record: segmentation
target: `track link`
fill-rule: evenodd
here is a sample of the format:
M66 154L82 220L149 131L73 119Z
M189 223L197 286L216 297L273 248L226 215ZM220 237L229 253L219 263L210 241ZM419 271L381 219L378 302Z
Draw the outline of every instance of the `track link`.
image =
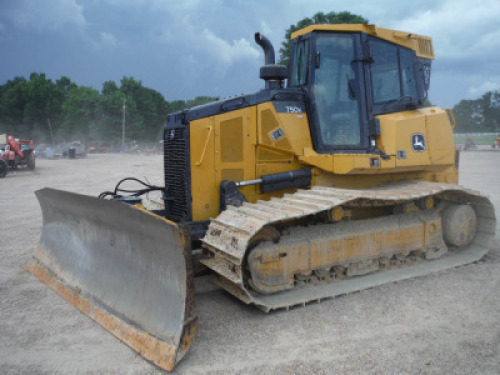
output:
M288 307L352 292L408 278L420 276L441 270L455 267L479 260L486 254L494 237L496 220L493 206L488 198L475 191L456 185L425 182L406 181L365 189L341 189L317 186L307 190L300 190L293 194L288 194L283 197L255 203L246 203L240 207L230 207L212 221L202 242L209 255L200 261L215 272L215 282L245 303L254 304L264 311ZM413 264L405 267L382 267L385 271L328 282L312 283L306 284L299 281L297 288L269 295L258 294L249 285L246 269L248 252L262 239L273 240L272 229L277 227L283 229L293 230L294 225L301 220L328 212L334 212L335 207L383 207L399 205L419 200L429 197L449 202L472 205L477 217L477 233L472 243L466 248L434 260L422 260L413 255L400 263Z

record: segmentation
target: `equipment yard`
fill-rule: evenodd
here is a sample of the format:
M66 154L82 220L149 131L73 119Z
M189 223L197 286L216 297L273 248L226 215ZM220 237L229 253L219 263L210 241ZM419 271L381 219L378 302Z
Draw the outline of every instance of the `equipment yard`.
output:
M196 339L185 357L174 370L173 374L349 374L353 373L374 374L499 374L500 367L500 225L497 221L495 246L481 261L454 269L378 287L284 311L280 310L267 314L253 306L246 305L214 285L205 277L196 281L196 310L200 324ZM96 196L103 191L112 189L118 180L130 176L146 179L150 184L163 185L163 156L156 155L94 154L83 159L69 160L37 160L37 171L23 170L13 171L1 181L0 268L0 373L63 374L104 373L131 374L163 373L160 369L144 359L70 304L24 269L40 237L42 216L34 191L46 187ZM490 196L499 217L500 199L500 153L489 150L460 153L460 184Z

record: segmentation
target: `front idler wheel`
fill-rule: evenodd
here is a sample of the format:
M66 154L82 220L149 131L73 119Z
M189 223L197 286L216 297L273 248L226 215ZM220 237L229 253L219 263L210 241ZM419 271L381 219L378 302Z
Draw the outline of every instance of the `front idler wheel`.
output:
M477 228L477 217L473 208L468 205L458 205L454 204L447 207L444 211L442 216L443 230L443 238L447 245L462 248L468 246L473 240L476 234Z

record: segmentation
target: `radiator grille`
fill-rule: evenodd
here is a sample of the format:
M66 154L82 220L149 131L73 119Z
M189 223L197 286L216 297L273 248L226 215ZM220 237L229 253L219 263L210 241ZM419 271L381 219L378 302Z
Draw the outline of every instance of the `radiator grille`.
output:
M191 220L190 197L190 174L189 165L190 161L188 152L189 148L189 136L188 127L184 128L178 128L172 129L166 128L164 136L164 169L166 196L165 197L165 215L167 219L178 222Z

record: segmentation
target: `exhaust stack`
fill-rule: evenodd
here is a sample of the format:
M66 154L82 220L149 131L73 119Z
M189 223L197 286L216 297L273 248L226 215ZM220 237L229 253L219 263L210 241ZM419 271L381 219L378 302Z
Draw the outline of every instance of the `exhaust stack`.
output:
M265 80L265 90L274 89L278 89L283 88L284 81L287 77L288 73L287 67L283 65L275 65L275 51L273 46L269 39L263 35L258 32L255 35L255 40L257 44L261 46L264 52L265 58L265 64L260 69L260 78Z

